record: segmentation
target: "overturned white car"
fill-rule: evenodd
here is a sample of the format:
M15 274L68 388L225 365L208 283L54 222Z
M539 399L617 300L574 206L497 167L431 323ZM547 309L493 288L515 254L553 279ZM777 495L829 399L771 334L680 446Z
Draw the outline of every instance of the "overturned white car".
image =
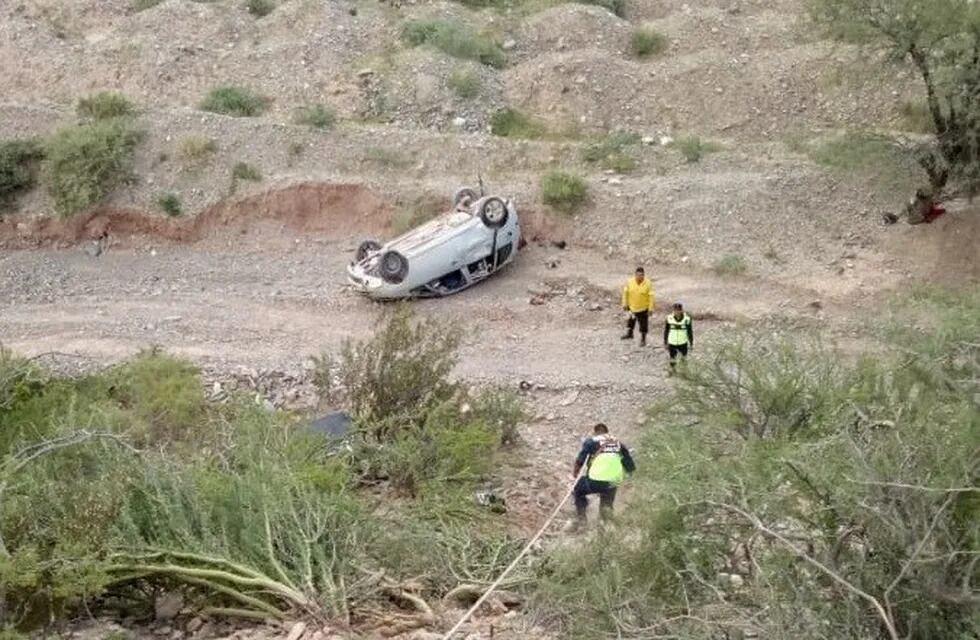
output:
M453 209L383 245L373 240L364 240L358 248L355 259L348 267L349 280L354 289L374 298L385 299L444 296L460 291L488 277L513 260L520 248L521 234L517 212L511 200L495 196L481 196L474 189L462 188L454 194Z

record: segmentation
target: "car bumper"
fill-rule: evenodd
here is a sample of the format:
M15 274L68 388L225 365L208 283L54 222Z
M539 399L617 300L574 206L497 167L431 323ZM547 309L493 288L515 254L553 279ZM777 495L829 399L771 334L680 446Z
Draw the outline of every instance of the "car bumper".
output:
M348 280L352 287L357 291L368 294L380 294L384 284L384 282L381 278L366 274L359 264L352 264L347 267Z

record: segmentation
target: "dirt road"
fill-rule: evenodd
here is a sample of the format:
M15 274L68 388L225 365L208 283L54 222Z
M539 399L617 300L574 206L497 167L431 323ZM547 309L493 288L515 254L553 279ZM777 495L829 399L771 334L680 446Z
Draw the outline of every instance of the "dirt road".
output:
M100 256L92 256L85 246L63 250L9 252L0 258L0 343L29 357L50 351L79 357L76 362L103 366L154 344L191 359L212 372L244 368L284 370L301 377L308 356L337 349L345 338L367 336L386 306L362 298L345 288L344 268L356 240L328 240L253 231L249 236L215 239L192 245L113 247ZM525 428L527 477L507 482L510 503L537 512L548 509L566 482L569 462L590 425L601 419L627 440L635 439L635 427L643 408L669 388L660 346L645 349L619 340L623 318L616 291L635 265L614 263L588 250L531 246L507 271L473 289L450 298L415 302L418 313L440 317L468 327L457 373L466 382L517 389L524 380L533 386L526 396L534 420ZM680 298L695 313L699 342L704 345L736 321L763 318L777 308L786 316L813 314L806 306L814 294L753 280L728 281L705 274L650 266L661 305ZM651 344L659 345L659 323L655 321Z

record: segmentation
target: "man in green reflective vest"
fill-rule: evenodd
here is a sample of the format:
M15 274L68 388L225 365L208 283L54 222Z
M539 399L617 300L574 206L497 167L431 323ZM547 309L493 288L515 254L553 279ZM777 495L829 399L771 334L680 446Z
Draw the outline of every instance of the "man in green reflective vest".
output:
M670 372L674 372L678 355L685 358L694 345L693 323L691 317L684 311L682 303L676 301L672 306L672 313L667 316L664 329L664 344L669 354Z
M585 524L589 495L598 493L600 502L600 515L605 522L611 515L618 485L622 483L626 475L635 472L635 464L627 448L619 441L608 433L608 428L604 423L595 424L593 436L585 441L582 448L575 461L573 473L578 480L574 489L574 497L577 517L573 527L577 529ZM587 465L587 472L579 478L583 465Z

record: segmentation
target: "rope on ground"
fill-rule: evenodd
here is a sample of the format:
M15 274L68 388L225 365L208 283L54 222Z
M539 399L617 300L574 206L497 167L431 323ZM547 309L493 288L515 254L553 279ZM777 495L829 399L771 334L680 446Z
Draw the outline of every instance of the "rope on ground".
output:
M573 492L576 484L586 468L584 464L582 469L572 482L564 496L538 531L524 547L518 555L493 583L489 586L484 593L452 628L440 640L450 640L497 588L503 583L506 578L544 533L556 517Z

